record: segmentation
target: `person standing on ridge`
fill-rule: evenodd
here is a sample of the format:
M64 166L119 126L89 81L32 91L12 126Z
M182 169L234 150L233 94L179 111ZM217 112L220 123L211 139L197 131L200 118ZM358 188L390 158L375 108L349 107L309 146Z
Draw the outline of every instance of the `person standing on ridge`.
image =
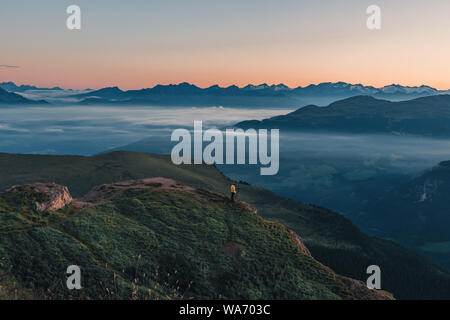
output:
M230 188L231 194L231 201L234 202L234 199L237 192L236 191L236 187L233 183Z

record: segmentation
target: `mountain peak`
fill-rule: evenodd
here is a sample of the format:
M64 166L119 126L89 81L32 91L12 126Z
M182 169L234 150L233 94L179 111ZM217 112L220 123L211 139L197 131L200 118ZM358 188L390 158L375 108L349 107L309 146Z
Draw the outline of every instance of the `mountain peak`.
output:
M249 84L242 89L246 90L261 90L269 88L269 86L265 83L258 85Z
M0 104L47 104L47 102L43 100L36 101L28 99L19 94L12 92L7 91L7 90L0 87Z
M188 82L183 82L179 84L178 85L178 86L183 87L193 87L198 88L197 86Z
M115 86L110 86L112 87L107 87L96 90L93 91L88 94L97 93L120 93L124 92L119 87Z
M360 96L355 96L351 97L341 100L335 102L329 105L329 107L340 105L356 104L361 105L361 107L369 106L373 105L378 104L381 102L388 102L390 101L375 98L371 96L367 95L358 95Z
M402 93L406 94L415 93L427 93L431 94L438 93L438 90L429 86L425 85L417 86L403 86L399 84L391 84L380 88L381 91L385 93Z

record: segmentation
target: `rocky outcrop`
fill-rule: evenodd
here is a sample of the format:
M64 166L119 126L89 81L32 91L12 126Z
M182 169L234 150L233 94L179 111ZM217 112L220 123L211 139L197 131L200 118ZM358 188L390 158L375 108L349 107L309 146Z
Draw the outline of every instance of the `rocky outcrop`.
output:
M14 186L8 190L8 192L15 193L25 193L33 200L36 210L41 212L45 211L58 210L64 207L73 201L72 197L69 192L67 187L59 185L55 183L36 183L32 184L19 186Z
M350 290L355 296L359 300L395 300L392 294L386 291L382 290L369 289L366 284L361 281L339 275L336 275L337 279L341 280Z

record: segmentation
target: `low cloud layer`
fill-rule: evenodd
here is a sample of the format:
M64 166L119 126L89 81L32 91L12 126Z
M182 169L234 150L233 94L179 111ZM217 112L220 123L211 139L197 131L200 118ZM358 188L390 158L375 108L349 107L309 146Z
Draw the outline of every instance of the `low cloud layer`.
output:
M170 132L176 128L192 128L194 120L202 120L205 128L210 127L221 127L233 124L242 120L251 119L259 120L273 116L288 113L292 110L242 109L235 109L219 107L196 108L139 107L125 106L112 107L76 106L35 106L33 107L18 107L2 109L2 117L0 121L0 152L19 153L35 152L37 150L53 150L57 153L67 153L88 155L125 145L157 135L170 136Z

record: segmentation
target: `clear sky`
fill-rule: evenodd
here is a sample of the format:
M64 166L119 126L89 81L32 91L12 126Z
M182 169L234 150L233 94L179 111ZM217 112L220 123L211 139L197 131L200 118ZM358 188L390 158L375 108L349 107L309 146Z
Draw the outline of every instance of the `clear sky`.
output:
M187 81L203 87L215 84L226 85L236 84L240 86L250 83L285 83L291 87L329 81L342 81L378 86L396 83L407 85L427 84L442 89L450 89L450 1L446 0L276 0L48 0L0 0L0 81L11 81L42 86L61 86L67 88L95 88L116 85L126 90ZM66 28L66 7L72 4L80 5L82 12L82 31L71 31ZM366 28L366 8L372 4L380 5L382 12L382 30L371 31Z

